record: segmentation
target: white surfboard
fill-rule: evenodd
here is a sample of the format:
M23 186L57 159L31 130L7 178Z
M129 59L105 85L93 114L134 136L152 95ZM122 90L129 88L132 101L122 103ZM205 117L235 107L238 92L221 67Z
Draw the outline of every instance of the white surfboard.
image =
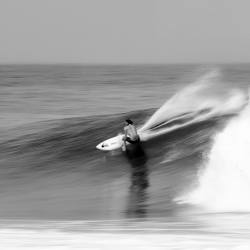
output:
M97 145L96 148L102 151L109 151L116 150L121 148L123 144L123 140L122 139L124 135L121 134L115 137L113 137L102 142Z
M102 151L111 151L121 149L123 145L123 139L124 135L122 134L120 134L116 136L106 140L100 143L96 146L96 148ZM140 131L138 131L138 135L139 135L141 141L146 141L146 136L145 138L144 134L140 133ZM129 145L128 141L127 143L126 141L126 145Z

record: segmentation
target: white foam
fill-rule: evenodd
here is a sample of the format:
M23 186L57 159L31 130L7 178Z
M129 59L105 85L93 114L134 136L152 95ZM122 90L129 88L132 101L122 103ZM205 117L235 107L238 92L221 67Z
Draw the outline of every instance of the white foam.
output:
M200 205L210 210L223 211L250 211L250 129L250 105L248 104L238 117L231 120L223 131L214 137L214 143L210 152L207 157L207 162L202 170L199 174L199 185L195 190L181 199L184 202Z
M96 250L118 250L116 249L125 250L129 249L148 250L179 249L180 250L225 250L243 250L248 249L250 243L248 239L241 238L237 239L233 237L229 238L223 236L211 234L206 234L193 231L182 231L174 233L165 233L161 232L156 233L148 232L146 234L134 232L128 233L95 233L73 232L68 232L48 230L40 230L38 231L32 230L0 229L0 248L6 250L27 250L31 249L42 250L69 250L73 249Z

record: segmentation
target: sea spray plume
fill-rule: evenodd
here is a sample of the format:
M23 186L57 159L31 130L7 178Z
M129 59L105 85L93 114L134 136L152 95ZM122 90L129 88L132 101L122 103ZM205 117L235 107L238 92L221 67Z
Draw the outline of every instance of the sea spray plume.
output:
M193 85L189 85L180 91L175 94L175 95L165 102L165 104L153 114L150 118L141 128L142 131L147 130L153 127L158 124L170 119L173 117L175 117L177 113L185 113L185 111L190 111L190 110L187 106L188 101L186 100L189 100L190 96L194 96L194 94L198 94L198 92L204 88L204 86L200 84L196 84L194 83ZM188 106L192 105L192 101Z
M219 75L217 71L213 71L206 74L195 82L189 85L180 91L178 91L175 95L165 102L165 104L159 109L150 118L143 126L140 130L145 130L149 129L155 125L172 118L178 114L182 114L186 112L189 112L193 110L197 110L197 106L196 99L202 96L202 92L204 95L206 91L211 84Z
M246 102L246 96L241 90L227 90L220 81L220 75L218 71L214 70L206 74L193 83L178 92L171 98L159 109L153 114L150 118L139 130L142 136L142 139L146 140L172 131L189 125L198 122L217 116L236 113L243 108Z
M195 190L180 199L181 202L196 204L201 206L209 210L224 212L235 211L250 211L250 202L249 198L250 192L250 156L249 152L250 146L250 103L245 108L239 115L229 122L225 129L214 138L214 143L210 152L207 157L207 162L202 170L199 174L199 185Z

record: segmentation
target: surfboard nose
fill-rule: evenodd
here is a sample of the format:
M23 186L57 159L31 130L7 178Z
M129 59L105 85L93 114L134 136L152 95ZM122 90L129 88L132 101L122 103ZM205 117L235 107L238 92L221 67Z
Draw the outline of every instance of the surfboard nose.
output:
M115 137L113 137L111 138L102 142L96 146L97 149L103 151L111 151L115 150L120 149L123 143L123 139L122 141L123 135L119 135Z
M102 143L99 143L96 147L96 149L101 150L103 150Z
M104 142L99 143L96 147L97 149L103 151L107 151L106 146L107 148L107 144Z

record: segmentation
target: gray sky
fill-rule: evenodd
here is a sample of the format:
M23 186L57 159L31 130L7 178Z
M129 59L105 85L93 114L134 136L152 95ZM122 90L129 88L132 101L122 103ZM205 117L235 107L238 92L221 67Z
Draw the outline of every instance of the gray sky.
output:
M34 62L41 63L54 62L99 63L160 63L183 62L250 62L250 0L244 0L0 0L0 63L30 63Z

